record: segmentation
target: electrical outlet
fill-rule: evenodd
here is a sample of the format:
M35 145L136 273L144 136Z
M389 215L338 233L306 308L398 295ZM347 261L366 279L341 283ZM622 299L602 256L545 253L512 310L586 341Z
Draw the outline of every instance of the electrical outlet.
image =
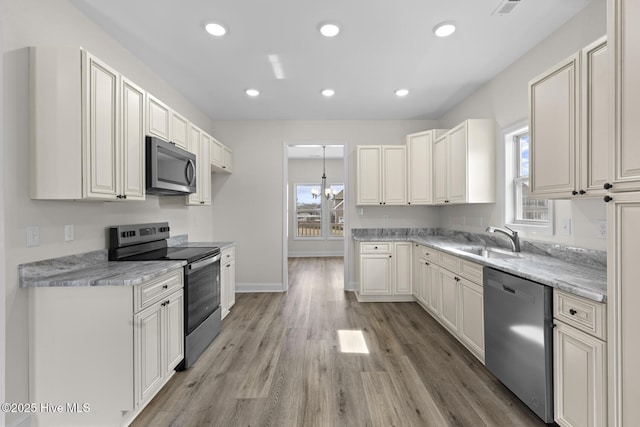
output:
M561 220L560 227L560 234L569 235L571 234L571 219L569 218L565 218Z
M39 226L27 226L26 231L26 246L29 247L35 247L40 245L40 230Z
M75 238L74 226L75 225L71 224L69 225L65 225L64 228L64 240L67 241L73 241Z
M359 215L362 215L360 216L364 215L364 208L360 207L358 210Z
M606 239L607 237L607 221L605 220L597 220L596 223L596 236L597 238Z

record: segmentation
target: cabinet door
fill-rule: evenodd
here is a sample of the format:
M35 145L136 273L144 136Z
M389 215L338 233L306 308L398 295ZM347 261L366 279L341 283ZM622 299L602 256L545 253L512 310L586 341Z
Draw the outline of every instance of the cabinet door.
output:
M171 373L175 368L184 358L184 300L183 291L179 290L171 295L169 299L165 301L163 310L165 318L165 331L164 335L166 352L166 361L163 365L165 374Z
M614 132L611 136L613 144L612 169L613 191L620 190L628 191L635 190L640 190L640 145L638 141L640 130L640 80L638 73L640 66L640 51L636 42L640 39L640 27L637 22L640 17L640 4L638 0L609 0L608 5L608 38L610 53L613 57L612 77L615 84L612 109L615 113L614 118Z
M450 131L448 138L448 150L447 157L448 161L447 170L447 200L451 203L462 203L466 202L467 188L467 128L465 123Z
M419 244L413 244L413 277L412 281L413 295L419 302L424 302L424 296L422 292L421 265L422 262L420 258Z
M172 120L171 125L172 135L171 142L186 150L189 150L189 121L172 110L171 114Z
M408 242L398 242L394 244L395 260L395 269L394 292L395 294L412 295L412 244Z
M434 203L444 203L447 199L447 155L448 135L442 137L434 142L433 149L433 199Z
M229 297L230 289L229 283L230 279L230 271L228 267L227 268L228 263L221 265L220 279L221 289L221 316L223 320L229 312L230 306L230 295Z
M382 146L365 146L361 145L357 147L357 205L377 205L382 203L381 167L382 157Z
M231 173L232 171L232 158L233 160L232 150L225 146L223 146L223 164L222 168L225 169L226 172Z
M212 143L211 144L211 149L210 153L211 165L217 168L223 169L222 168L224 162L223 155L223 145L214 138L211 138Z
M148 130L148 134L158 137L166 141L170 141L171 135L170 129L171 115L171 111L169 107L153 96L147 93L147 110L148 116L147 120Z
M484 324L483 301L483 287L461 277L460 284L460 322L458 331L463 342L481 361L484 361Z
M440 291L441 309L440 318L445 326L455 333L458 329L458 278L451 272L445 269L439 269L440 283Z
M227 299L229 311L235 303L235 260L230 260L225 267L228 271L228 278L227 282L228 288L228 294Z
M609 180L609 124L610 120L609 109L610 104L609 59L606 37L604 37L583 49L581 54L582 68L582 90L581 115L582 131L580 137L580 185L578 190L580 194L595 195L605 192L603 185Z
M145 154L144 90L122 76L122 167L123 173L121 190L128 199L139 200L145 200Z
M391 255L387 254L382 254L378 255L363 255L360 260L361 266L361 293L366 294L372 294L387 295L391 294L392 260Z
M135 328L134 332L135 352L135 369L136 377L135 381L136 387L136 405L153 395L154 395L161 383L164 371L163 366L163 351L162 334L163 328L162 307L161 302L159 302L135 315Z
M404 205L407 203L406 194L406 146L383 146L383 170L382 174L383 188L383 204L392 205Z
M607 426L606 406L607 402L605 368L606 370L606 346L604 342L567 325L561 322L556 321L554 331L554 419L560 426L583 427Z
M430 263L423 272L423 280L425 280L425 289L428 293L427 300L428 307L431 313L439 317L442 309L440 294L441 295L442 282L440 274L440 268L435 265Z
M202 135L200 129L192 125L191 124L189 132L189 151L196 155L196 192L186 196L186 205L200 205L201 203L203 186L202 186L200 181L202 177L200 171L201 157L199 152Z
M576 117L577 82L576 73L579 67L579 55L573 55L546 73L529 83L530 111L529 117L530 147L530 175L532 195L549 197L570 197L576 186L575 179L575 159L577 122Z
M206 133L202 132L200 137L199 152L197 161L198 173L199 174L198 191L200 198L201 204L206 205L211 205L211 177L210 150L211 144L209 136Z
M86 105L86 125L87 137L85 141L85 148L86 152L85 163L88 167L85 172L85 177L88 186L85 190L87 198L94 198L115 199L120 184L119 171L119 145L120 141L118 109L119 99L119 74L87 52L85 64L87 70Z
M432 139L433 133L430 131L407 136L407 150L408 178L407 182L408 194L408 203L416 205L432 203Z
M609 398L609 426L635 426L640 418L640 362L640 336L637 329L640 324L640 311L637 306L640 299L640 287L637 282L640 275L640 264L638 260L638 243L640 239L640 194L636 193L614 194L613 201L609 202L608 211L609 235L607 253L607 295L608 329L607 338L609 345L608 356L610 389Z

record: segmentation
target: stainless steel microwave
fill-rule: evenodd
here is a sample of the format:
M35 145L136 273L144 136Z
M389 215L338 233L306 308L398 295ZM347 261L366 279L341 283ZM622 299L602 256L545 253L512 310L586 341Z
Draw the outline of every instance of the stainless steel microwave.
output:
M154 195L185 195L196 192L196 156L193 154L173 144L152 136L146 136L146 193Z

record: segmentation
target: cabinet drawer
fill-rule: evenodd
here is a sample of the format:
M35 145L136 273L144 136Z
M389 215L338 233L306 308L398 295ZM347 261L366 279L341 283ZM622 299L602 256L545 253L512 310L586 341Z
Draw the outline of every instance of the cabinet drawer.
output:
M230 261L235 260L235 247L231 247L226 249L221 252L221 264L225 265L224 264Z
M432 248L420 245L418 245L419 257L430 261L434 263L439 264L440 262L440 252Z
M482 285L483 283L483 266L469 261L463 260L459 260L459 274L469 280L477 284Z
M134 295L135 311L136 313L145 308L151 305L160 299L170 294L183 286L183 269L181 268L172 272L150 281L137 286Z
M578 329L596 337L606 341L606 305L554 289L554 318L562 321Z
M361 253L392 253L392 242L368 242L366 243L361 243L360 250L361 248Z
M459 273L459 265L460 261L458 257L451 255L443 253L441 253L440 258L440 265L455 273Z

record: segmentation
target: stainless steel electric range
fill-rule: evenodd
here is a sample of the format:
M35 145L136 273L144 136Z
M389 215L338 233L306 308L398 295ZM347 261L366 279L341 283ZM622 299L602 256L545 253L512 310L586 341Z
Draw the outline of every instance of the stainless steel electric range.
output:
M185 360L175 369L180 370L189 369L220 332L221 326L220 250L216 247L167 246L171 228L167 222L127 225L109 227L109 261L143 261L184 260L188 263L184 268Z

